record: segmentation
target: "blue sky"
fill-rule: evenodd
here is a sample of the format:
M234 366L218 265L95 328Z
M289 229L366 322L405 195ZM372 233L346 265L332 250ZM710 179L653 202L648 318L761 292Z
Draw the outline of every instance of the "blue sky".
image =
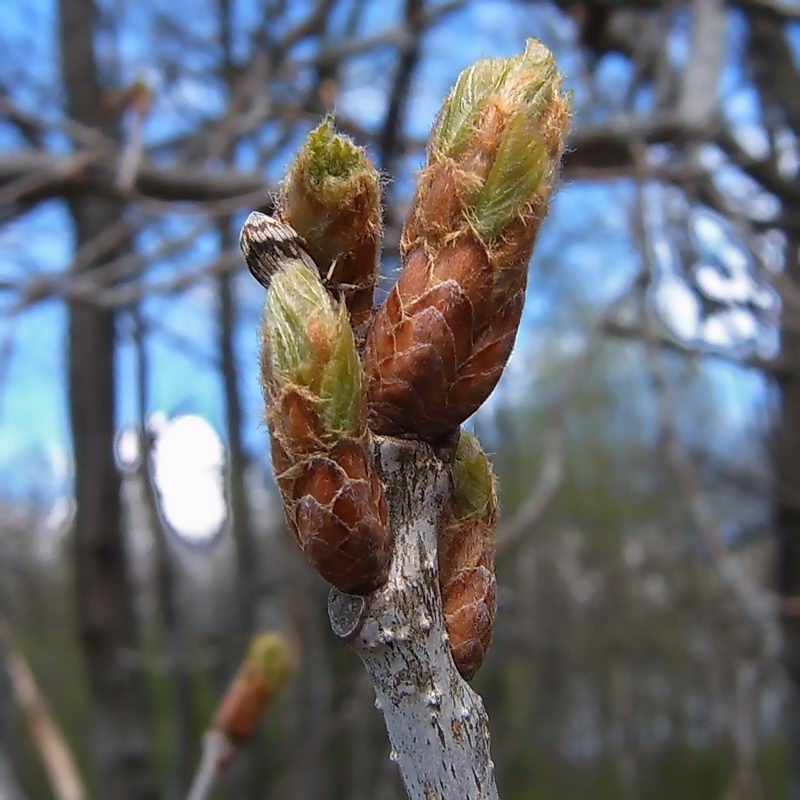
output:
M0 351L11 353L0 365L0 464L6 494L20 495L35 489L49 495L63 491L69 484L68 432L65 402L64 362L66 317L63 304L51 299L13 316L0 313ZM531 336L542 335L544 321L554 318L572 301L596 304L612 297L637 263L629 242L631 189L622 182L603 184L566 184L554 206L535 257L529 302L519 341L523 353ZM520 52L527 35L537 35L561 55L560 64L581 105L581 89L569 76L578 72L574 54L567 50L569 23L544 10L480 0L428 33L423 60L412 87L408 131L417 137L426 135L442 97L460 70L479 57ZM154 7L180 21L197 40L214 40L212 3L117 3L121 34L115 39L99 36L101 52L112 54L122 82L143 75L155 88L157 104L144 132L148 142L157 142L191 128L202 115L215 113L224 102L219 88L199 77L170 81L157 54L163 52L149 9ZM209 363L215 356L214 292L206 281L175 297L150 297L144 304L144 317L190 341L195 354L185 353L157 331L147 339L151 365L150 410L200 414L222 431L220 379ZM8 53L8 70L31 64L36 92L14 87L16 103L55 120L58 108L42 106L41 98L52 94L58 74L53 2L36 0L7 9L0 41ZM74 246L64 206L56 201L43 204L0 231L0 280L17 280L38 272L60 272L70 261ZM242 319L236 338L248 450L265 463L267 438L261 426L261 399L255 376L255 336L263 292L241 267L235 278ZM385 48L353 60L345 71L338 109L370 128L382 119L394 60L391 49ZM123 312L119 320L119 424L135 421L135 358L130 337L131 319ZM175 257L154 263L147 277L168 275L207 262L216 249L216 238L208 233ZM730 369L721 376L731 407L748 406L761 392L761 383ZM756 115L752 95L741 91L735 69L729 66L724 86L730 111L743 123ZM398 20L400 2L368 3L362 33L380 31ZM627 66L613 55L603 65L613 105L613 87L625 84ZM160 220L166 235L188 230L199 218L185 215ZM406 198L412 189L409 171L419 165L414 158L391 191ZM264 178L275 182L290 158L295 142L275 162ZM18 148L18 137L0 122L0 148ZM209 56L193 50L199 71L208 64L214 49L209 44ZM147 250L157 246L157 236L142 236L136 245ZM241 2L234 6L243 20L252 14L251 3ZM294 16L301 16L308 3L288 3ZM243 167L252 163L251 154L243 148L238 155ZM61 151L67 144L57 135L50 144ZM742 35L734 18L731 38ZM243 37L236 46L243 51L248 47ZM676 58L680 58L680 39L675 40ZM168 53L179 62L181 51Z

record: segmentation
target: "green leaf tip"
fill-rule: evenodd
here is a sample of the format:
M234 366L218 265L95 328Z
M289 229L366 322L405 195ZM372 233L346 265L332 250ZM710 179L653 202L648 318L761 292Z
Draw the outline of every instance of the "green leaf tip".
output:
M454 497L459 518L475 516L490 517L494 516L496 500L494 475L489 461L476 437L463 429L460 435L453 468Z
M446 99L431 137L431 146L442 155L455 156L474 131L476 120L490 98L497 90L508 72L510 58L482 59L461 73L455 85Z
M352 180L360 176L365 170L374 173L374 169L367 159L363 149L359 147L348 137L336 131L330 115L316 128L309 133L290 172L288 180L293 181L302 180L306 189L324 203L331 204L338 202Z
M266 688L272 695L283 687L293 671L294 664L289 645L284 637L276 633L265 632L254 635L251 640L246 659L247 663L258 670L259 674L263 675Z
M510 123L482 189L470 207L469 215L477 232L484 241L495 239L518 210L532 198L550 169L547 151L543 142L537 141L535 128L524 115L517 115Z
M485 242L500 237L505 226L541 193L549 192L550 178L558 168L569 119L569 99L560 92L561 79L551 52L536 39L528 39L524 53L512 57L481 60L462 72L444 103L431 137L431 154L433 158L452 158L465 172L474 174L480 180L480 189L472 194L467 204L467 211L471 224Z
M345 308L332 300L315 272L299 260L289 261L273 278L268 291L264 314L264 328L273 379L281 385L295 385L304 389L317 400L320 416L328 433L351 434L358 428L362 394L362 374L353 334Z
M361 383L362 371L346 307L341 303L338 315L338 334L335 338L333 352L323 371L320 388L323 423L328 431L351 433L357 429L361 406Z

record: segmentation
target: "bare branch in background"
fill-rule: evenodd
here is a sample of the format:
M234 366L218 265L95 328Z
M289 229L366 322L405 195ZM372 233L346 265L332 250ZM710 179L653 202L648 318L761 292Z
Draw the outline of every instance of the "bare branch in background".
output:
M685 72L679 100L678 113L691 129L700 130L714 124L719 113L720 83L725 52L727 23L723 0L692 0L692 27L689 62Z
M723 536L717 526L716 516L704 494L690 460L685 452L675 425L676 404L667 380L662 356L653 340L646 338L645 342L659 408L659 421L664 442L666 458L682 492L689 512L713 565L721 579L729 589L760 638L764 656L771 659L779 654L782 646L782 637L778 623L778 608L769 595L758 588L744 572L726 547Z
M10 681L15 701L47 775L55 800L83 800L87 796L70 749L41 694L34 677L5 620L0 619L0 650L3 654L4 665Z
M555 497L562 481L564 464L564 419L570 412L570 403L586 373L588 365L607 332L608 326L621 308L641 287L643 275L637 272L624 288L597 316L586 335L582 351L570 364L556 397L552 403L544 426L543 461L539 478L529 495L512 517L501 525L497 533L497 550L499 558L503 558L514 552L531 534L532 529L539 521Z
M736 600L757 636L765 658L775 658L781 651L783 639L778 621L778 608L769 594L760 590L744 572L726 547L724 538L718 527L716 515L702 489L693 465L684 448L676 422L677 403L669 384L663 358L653 331L649 311L644 309L644 344L648 357L647 362L651 375L657 403L657 417L664 448L664 455L683 494L687 509L715 569L720 578ZM647 273L652 279L656 274L646 220L646 202L640 181L637 185L637 208L634 212L634 229L639 238L642 255ZM643 150L637 147L636 156L640 160L644 158Z

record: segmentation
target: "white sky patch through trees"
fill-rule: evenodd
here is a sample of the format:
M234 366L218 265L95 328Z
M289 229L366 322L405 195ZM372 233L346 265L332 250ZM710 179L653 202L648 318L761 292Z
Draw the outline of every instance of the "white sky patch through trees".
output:
M769 334L776 324L780 306L777 294L759 278L752 256L727 220L708 210L690 212L687 219L694 262L684 263L688 253L676 253L670 234L671 217L665 209L664 198L658 187L650 186L646 192L646 210L650 251L656 267L656 276L651 291L652 301L661 319L673 335L688 343L721 350L750 351L770 356L776 345L775 336Z
M185 541L195 544L207 542L220 531L226 520L227 513L224 481L225 451L223 443L218 434L206 419L196 414L187 414L167 419L163 412L155 412L148 421L148 428L154 437L153 458L153 478L157 489L161 513L172 530ZM133 428L125 428L118 437L116 446L118 461L123 468L131 470L138 466L140 456L138 432Z
M191 414L176 417L168 421L158 433L154 450L154 480L159 493L162 512L167 522L180 537L190 542L199 543L209 540L220 530L226 519L226 504L223 478L224 474L225 454L223 443L214 428L201 416Z

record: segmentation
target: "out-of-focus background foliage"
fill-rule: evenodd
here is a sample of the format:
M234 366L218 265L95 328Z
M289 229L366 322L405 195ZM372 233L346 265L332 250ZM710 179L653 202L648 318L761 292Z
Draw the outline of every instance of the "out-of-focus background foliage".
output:
M553 49L574 98L574 124L561 187L533 258L526 311L515 354L498 390L471 423L493 456L503 495L498 550L499 612L494 645L475 683L489 707L500 787L505 800L798 800L800 793L800 188L800 4L787 0L528 2L508 0L33 0L9 3L2 10L0 74L0 610L5 666L20 654L31 668L50 720L61 728L91 798L182 798L211 712L254 630L284 630L299 652L299 672L221 788L220 797L295 800L389 800L403 796L368 682L358 662L327 630L324 583L305 565L285 530L271 480L256 372L256 331L263 294L242 265L235 240L245 213L263 208L303 135L329 110L386 172L383 298L395 272L398 234L437 105L460 70L481 56L513 54L533 35ZM0 681L0 798L52 797L27 706L7 671Z

